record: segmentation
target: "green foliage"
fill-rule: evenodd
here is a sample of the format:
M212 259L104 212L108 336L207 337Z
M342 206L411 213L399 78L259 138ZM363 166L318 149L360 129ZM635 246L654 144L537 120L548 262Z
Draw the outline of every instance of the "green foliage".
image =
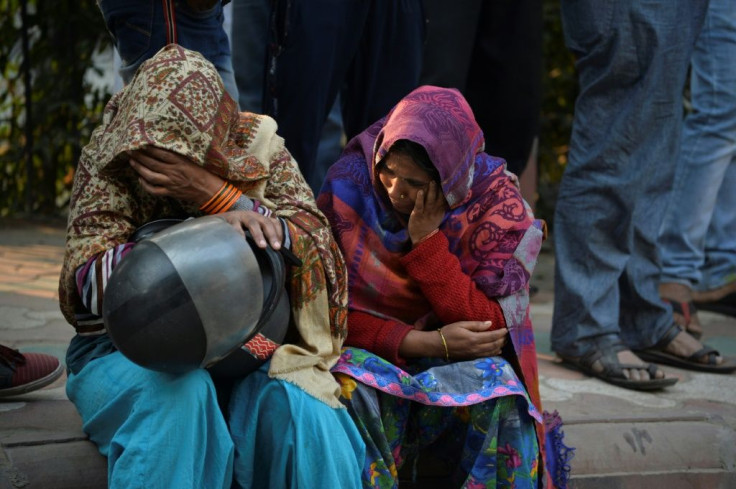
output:
M34 0L0 0L0 107L0 216L15 214L51 215L60 213L69 192L70 178L83 145L89 138L91 131L99 122L104 100L109 96L92 87L84 77L93 66L92 57L109 45L109 36L96 3L91 0L62 0L53 2ZM29 65L25 66L24 39L27 43ZM31 89L30 100L25 96L29 85Z
M551 225L559 183L567 161L568 146L572 125L574 104L578 91L577 76L574 66L574 59L565 45L560 16L559 0L544 0L544 30L543 46L544 68L542 110L540 124L538 192L537 213Z

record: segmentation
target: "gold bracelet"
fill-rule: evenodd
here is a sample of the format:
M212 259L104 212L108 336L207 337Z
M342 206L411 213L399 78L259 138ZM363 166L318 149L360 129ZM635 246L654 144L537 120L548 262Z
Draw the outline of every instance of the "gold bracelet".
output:
M413 247L415 247L431 238L432 237L439 232L439 228L436 228L431 232L426 235L420 239L415 243L413 243Z
M436 331L439 333L445 352L445 358L446 362L449 362L450 360L448 347L444 336L441 330L443 328L440 328Z

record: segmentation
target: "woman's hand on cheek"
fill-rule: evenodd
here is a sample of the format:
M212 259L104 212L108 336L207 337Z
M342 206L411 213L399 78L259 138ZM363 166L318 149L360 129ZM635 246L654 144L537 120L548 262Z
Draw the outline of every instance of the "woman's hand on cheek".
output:
M426 190L419 190L417 193L416 201L407 226L410 239L415 244L440 226L448 209L446 200L439 186L432 180Z
M131 167L139 174L139 182L145 191L157 197L168 197L200 205L204 203L218 191L224 180L191 161L186 157L168 150L152 147L147 147L129 153Z

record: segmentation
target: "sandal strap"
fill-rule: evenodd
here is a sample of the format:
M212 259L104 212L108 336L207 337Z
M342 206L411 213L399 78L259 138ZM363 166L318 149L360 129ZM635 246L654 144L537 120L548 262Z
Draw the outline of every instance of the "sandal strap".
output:
M651 379L656 379L656 374L659 370L658 366L656 364L652 363L647 363L647 370Z
M720 353L714 348L710 347L706 345L700 349L689 356L688 359L706 365L717 365L716 361L716 357L720 356ZM707 363L700 361L708 355L708 361Z
M602 368L601 374L605 376L622 380L628 380L623 371L624 369L635 370L647 370L651 379L655 379L655 375L658 369L656 365L650 363L632 364L619 362L617 354L620 351L629 349L622 343L619 342L612 345L604 352L597 349L591 351L583 355L580 359L580 363L585 364L591 371L596 361L600 361Z
M655 344L654 348L658 349L663 350L672 342L679 333L683 332L683 330L680 326L675 323L673 323L658 342Z
M709 346L705 345L703 347L687 357L688 360L693 361L707 365L717 365L716 361L716 357L720 356L719 351ZM657 343L654 348L664 351L666 347L683 330L680 326L674 323L667 331L661 339ZM700 361L707 356L709 357L707 363Z

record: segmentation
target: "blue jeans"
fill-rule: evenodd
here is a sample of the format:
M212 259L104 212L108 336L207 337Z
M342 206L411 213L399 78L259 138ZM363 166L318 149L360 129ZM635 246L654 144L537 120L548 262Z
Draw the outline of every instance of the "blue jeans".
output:
M696 44L691 63L691 97L693 110L685 119L682 135L680 156L669 211L663 226L660 241L662 252L662 282L680 283L699 290L715 289L736 280L736 7L732 0L711 0L703 28Z
M168 43L163 4L162 1L128 0L98 0L98 5L122 61L120 71L123 82L128 84L140 64L154 55ZM237 101L238 97L232 65L229 39L223 27L223 10L222 3L218 2L209 10L198 12L190 9L185 1L171 1L175 6L176 34L176 43L188 49L199 52L213 64L222 78L226 91Z
M708 0L653 0L646 2L638 0L562 0L562 19L567 45L576 57L580 91L576 103L568 162L560 186L553 226L556 259L555 296L551 342L553 350L568 355L581 355L595 348L604 349L620 340L631 349L649 348L662 337L671 324L671 310L660 300L658 292L660 266L657 239L665 211L679 146L678 142L682 120L682 92L694 43L703 21Z
M365 455L365 445L346 410L332 408L293 385L268 377L268 362L244 379L233 383L229 406L229 428L218 402L217 390L209 373L200 369L180 375L167 374L143 368L131 362L118 351L91 360L76 373L70 373L67 383L67 394L80 413L84 431L108 460L108 485L110 489L200 489L233 488L266 489L272 487L333 487L361 489L360 475Z

